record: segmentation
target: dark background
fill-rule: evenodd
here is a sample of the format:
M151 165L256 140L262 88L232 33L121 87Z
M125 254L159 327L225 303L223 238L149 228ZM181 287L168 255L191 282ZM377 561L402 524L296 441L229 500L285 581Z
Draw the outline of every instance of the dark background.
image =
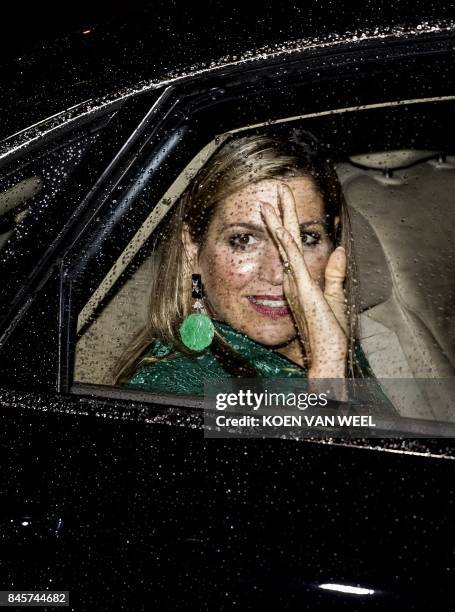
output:
M182 68L204 64L223 56L232 57L265 46L271 46L301 38L313 38L335 34L387 31L390 26L402 26L408 29L426 23L447 23L455 20L454 1L432 0L399 1L381 0L322 1L284 0L126 0L122 2L110 2L106 0L82 0L58 3L9 0L3 4L2 25L0 40L0 138L29 126L42 119L82 101L117 91L124 87L135 86L143 80L160 79L179 72Z
M229 50L242 43L245 48L254 44L274 43L294 37L367 29L373 26L396 24L410 26L429 21L455 18L454 2L438 0L391 1L379 0L352 0L348 3L340 0L262 0L129 0L113 2L106 0L82 0L67 2L15 2L3 3L2 28L0 46L2 63L26 52L42 50L50 41L66 36L72 39L60 44L63 51L76 43L77 39L115 47L127 44L133 52L136 44L154 46L154 37L192 48L196 45L205 49L213 46L216 41ZM92 33L83 35L89 28Z
M124 24L149 28L154 31L161 27L169 36L176 34L184 36L190 32L203 45L220 36L229 47L230 39L255 41L256 37L267 38L272 42L282 39L283 32L301 35L311 32L326 32L369 27L373 23L388 23L417 24L425 20L433 21L442 17L454 17L454 3L440 0L389 1L379 0L323 1L281 0L131 0L120 2L104 0L82 0L67 2L15 2L11 1L3 4L1 47L3 60L32 49L39 49L45 42L67 34L79 35L88 28L96 28L100 35L111 29L123 29Z
M431 0L400 1L380 0L325 1L281 0L126 0L122 2L110 2L106 0L84 0L55 3L10 0L2 5L2 30L0 40L0 113L1 137L15 132L83 100L101 96L128 86L135 86L143 80L158 79L177 73L185 67L204 64L223 56L232 57L265 46L271 46L302 38L314 38L335 34L387 31L390 26L410 28L426 23L447 23L455 20L455 6L453 1Z

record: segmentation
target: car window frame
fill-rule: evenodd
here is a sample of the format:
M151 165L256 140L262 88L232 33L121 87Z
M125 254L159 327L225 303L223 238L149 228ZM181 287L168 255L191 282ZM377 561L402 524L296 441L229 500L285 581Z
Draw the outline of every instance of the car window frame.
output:
M422 104L426 102L441 102L455 99L454 95L444 97L438 96L395 100L370 105L345 107L337 109L327 109L314 113L281 118L276 121L277 123L294 121L317 116L332 115L336 113L342 113L357 112L374 108L381 108L415 104ZM110 388L109 397L139 399L146 403L155 404L160 402L164 405L172 404L182 406L190 405L201 408L202 404L198 398L185 398L174 396L174 400L168 396L151 392L146 394L135 391L118 389L118 394L115 389ZM204 149L214 149L214 143L218 141L217 147L227 134L218 134L192 159L189 165L192 173L199 165L198 158L204 158ZM172 197L176 199L184 187L175 190L175 184L180 182L182 177L187 171L187 166L174 181L154 208L155 213L158 205L166 201L169 205L170 193L175 192ZM85 393L94 386L81 383L72 383L71 392L78 393ZM241 132L264 124L260 123L240 127L230 132ZM137 252L137 248L131 249L131 241L125 247L123 254L127 251ZM104 385L95 385L97 394L102 392ZM123 271L116 271L115 278L119 277ZM106 294L99 296L99 303ZM111 289L107 286L106 293ZM436 429L429 426L429 430ZM98 292L99 286L93 296ZM145 222L138 231L145 225ZM109 273L113 271L112 267Z
M70 256L77 252L75 245L81 238L93 218L95 214L87 222L86 226L82 227L75 240L59 262L59 269L61 284L59 324L59 368L57 388L57 393L64 394L70 392L70 387L65 379L65 370L66 368L66 377L71 370L71 361L68 357L67 353L72 342L74 347L74 312L71 314L71 284L75 278L71 275L82 271L69 265L65 258ZM237 66L235 70L225 70L228 75L224 74L220 76L219 72L215 75L206 75L200 80L189 77L183 80L181 84L169 86L167 91L179 100L180 105L177 111L180 115L181 124L184 124L185 112L182 101L187 103L186 112L191 112L202 98L212 97L210 90L219 86L227 76L239 80L239 71ZM301 65L306 69L315 71L326 62L332 51L332 49L324 51L325 55L316 53L313 57L302 59L293 59L294 65L294 70ZM392 50L375 45L371 45L367 48L354 50L348 48L345 53L352 56L342 58L342 53L338 52L334 54L340 62L351 62L354 55L361 57L363 49L367 54L374 55L379 50L387 57ZM279 64L278 60L275 64L271 63L266 68L253 66L249 70L250 83L260 80L261 71L271 73ZM396 40L396 48L399 53L415 53L413 49L406 50L406 43L410 41ZM432 43L422 39L422 53L425 53L425 45L432 47ZM103 397L93 389L89 392L92 397ZM101 205L94 209L96 214L101 210ZM85 232L85 238L89 235ZM212 76L214 80L211 84ZM92 201L96 199L92 196Z

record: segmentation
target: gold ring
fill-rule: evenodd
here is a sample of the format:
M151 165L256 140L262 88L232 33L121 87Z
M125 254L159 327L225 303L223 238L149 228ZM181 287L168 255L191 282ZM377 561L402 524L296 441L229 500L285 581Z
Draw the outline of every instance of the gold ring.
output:
M289 261L285 260L283 262L283 268L285 273L287 274L291 272L291 267L289 263Z

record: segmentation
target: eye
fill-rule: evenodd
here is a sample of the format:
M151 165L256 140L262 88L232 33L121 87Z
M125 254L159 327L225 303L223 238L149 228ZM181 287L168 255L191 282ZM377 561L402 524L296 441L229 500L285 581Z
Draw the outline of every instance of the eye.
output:
M229 242L232 247L240 249L245 249L252 246L257 243L257 239L251 234L247 233L239 233L229 237Z
M314 232L308 231L302 231L301 236L302 242L304 246L314 246L320 243L321 237L320 233L313 231Z

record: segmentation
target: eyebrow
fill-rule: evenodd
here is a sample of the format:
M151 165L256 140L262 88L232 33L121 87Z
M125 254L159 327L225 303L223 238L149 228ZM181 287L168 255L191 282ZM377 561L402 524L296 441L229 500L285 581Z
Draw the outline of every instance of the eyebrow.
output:
M264 231L264 226L252 223L244 222L240 222L236 223L232 223L222 226L222 231L231 227L242 227L253 230L258 231ZM301 230L314 225L320 225L325 227L323 219L316 219L305 222L298 224Z
M243 222L240 222L236 223L232 223L224 225L221 229L223 231L232 227L242 227L258 231L264 231L264 227L265 226L252 223Z
M325 223L323 220L319 219L314 219L316 220L312 220L299 224L299 226L302 230L303 229L310 226L315 225L320 225L324 227L325 227Z

